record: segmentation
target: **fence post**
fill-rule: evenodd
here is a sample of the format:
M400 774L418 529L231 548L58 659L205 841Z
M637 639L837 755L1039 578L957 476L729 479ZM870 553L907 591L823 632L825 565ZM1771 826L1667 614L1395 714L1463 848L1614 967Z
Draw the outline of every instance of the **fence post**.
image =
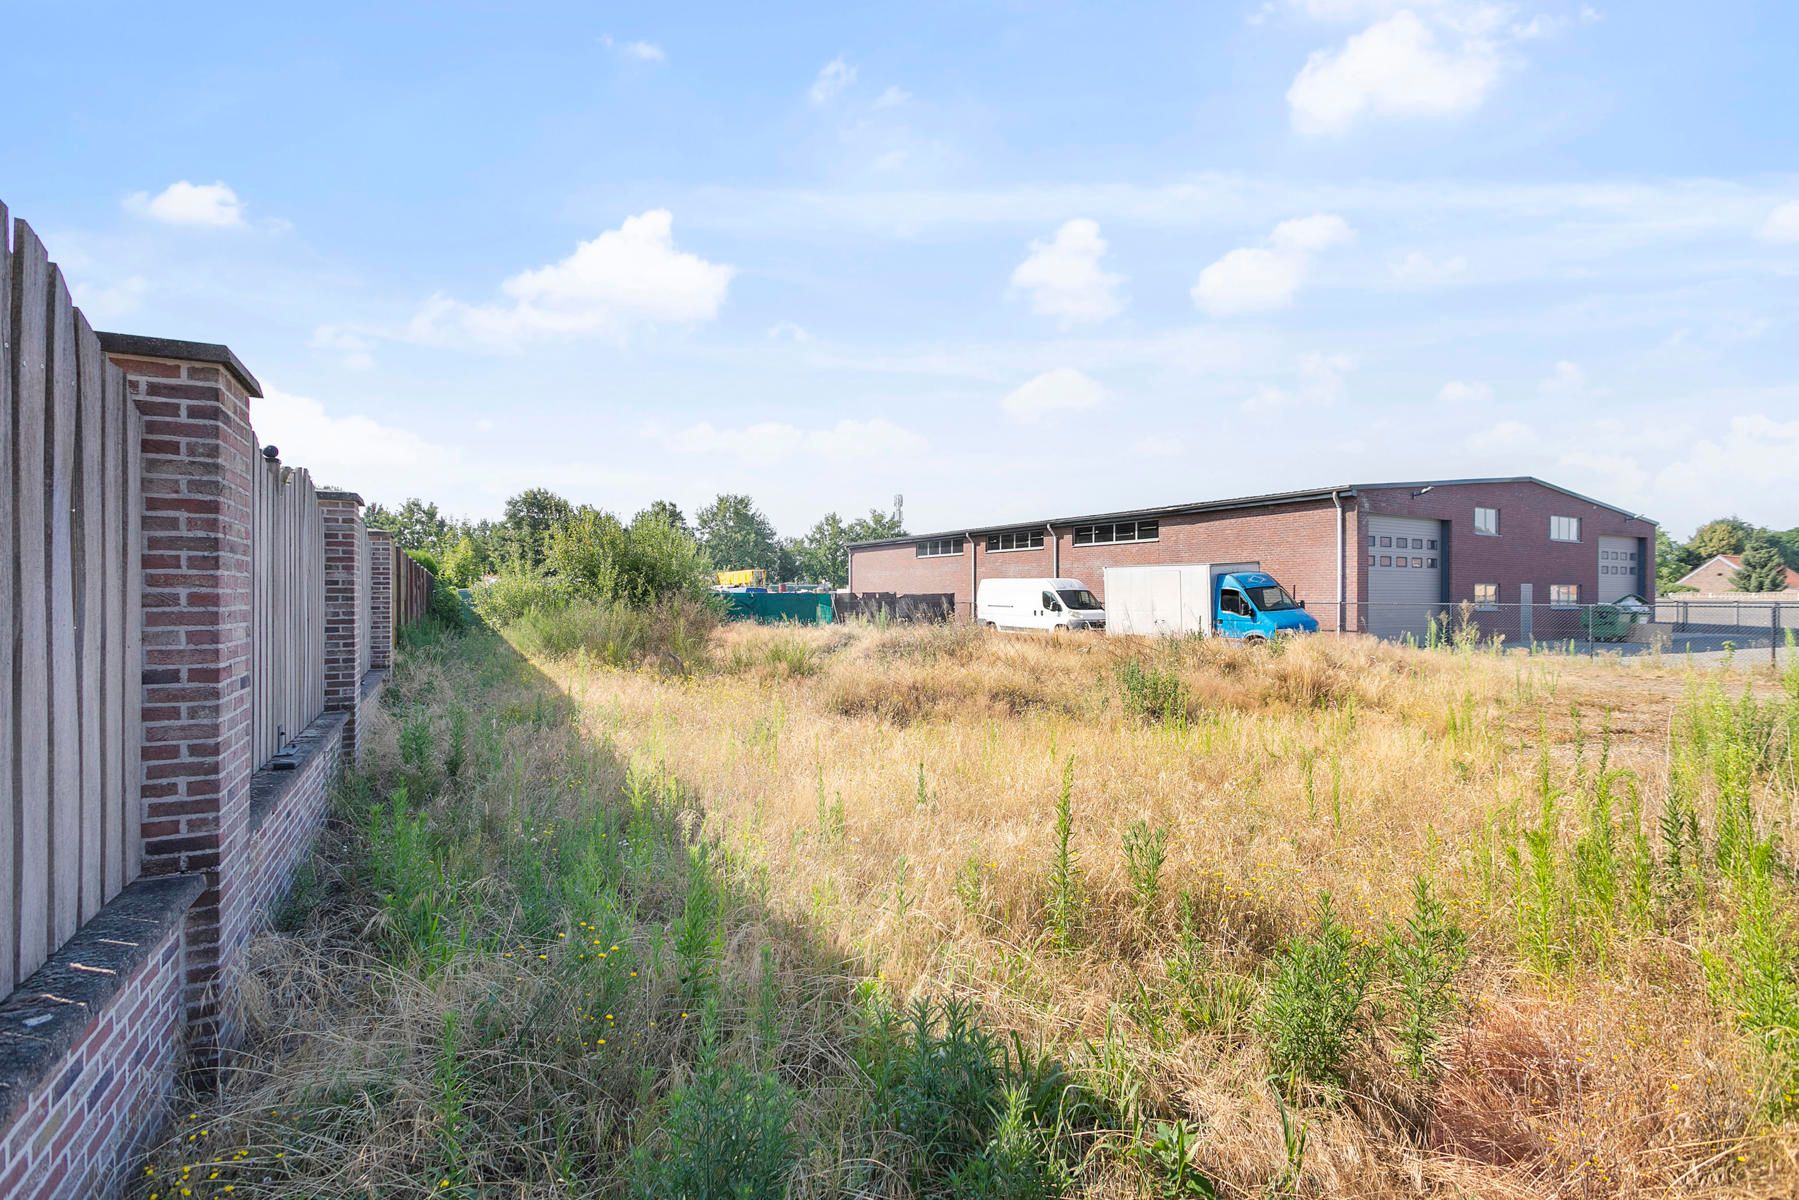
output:
M202 874L208 886L189 911L185 940L186 1012L193 1064L202 1071L215 1067L237 1033L223 1000L252 920L248 798L252 761L251 531L253 442L248 407L261 388L225 346L102 333L100 345L125 374L129 395L142 416L142 817L142 875Z
M370 600L370 666L374 671L391 667L396 633L395 617L397 556L399 552L391 531L370 527L367 532L371 543L369 592Z
M367 635L367 580L361 578L360 561L363 532L361 496L346 491L321 491L317 493L325 532L325 711L348 713L343 735L343 750L346 767L355 763L360 742L361 652Z

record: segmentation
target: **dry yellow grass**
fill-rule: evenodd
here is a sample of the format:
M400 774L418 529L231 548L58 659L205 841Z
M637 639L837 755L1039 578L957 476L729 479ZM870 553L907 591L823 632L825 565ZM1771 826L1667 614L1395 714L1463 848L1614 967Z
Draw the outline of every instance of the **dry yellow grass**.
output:
M1524 965L1509 900L1495 891L1495 865L1534 815L1540 729L1558 779L1595 759L1609 710L1611 764L1634 773L1652 823L1667 789L1669 724L1688 680L1681 665L1422 652L1357 640L1305 639L1273 651L1204 641L1154 648L1122 639L1007 636L954 628L771 629L735 626L718 634L719 672L681 679L563 662L537 664L577 700L589 732L678 777L704 808L705 832L762 873L769 907L835 943L901 994L954 992L978 998L990 1018L1139 1093L1146 1113L1186 1116L1200 1127L1199 1161L1234 1194L1259 1193L1289 1158L1267 1060L1256 1040L1223 1028L1155 1030L1152 997L1166 990L1182 892L1220 976L1249 976L1281 938L1305 928L1321 891L1366 938L1409 915L1414 878L1430 876L1473 936L1474 957L1461 983L1468 1000L1434 1088L1418 1084L1375 1044L1358 1052L1349 1096L1306 1105L1305 1191L1330 1196L1761 1196L1796 1193L1799 1128L1765 1119L1763 1070L1747 1041L1709 999L1694 946L1648 934L1618 943L1605 961L1546 977ZM1054 801L1072 755L1074 838L1086 898L1075 950L1053 951L1042 936ZM1151 658L1186 681L1190 718L1171 727L1135 719L1121 708L1117 672L1131 658ZM1120 845L1137 820L1170 828L1165 884L1154 912L1134 906ZM1778 845L1793 843L1792 795L1771 784L1761 803Z

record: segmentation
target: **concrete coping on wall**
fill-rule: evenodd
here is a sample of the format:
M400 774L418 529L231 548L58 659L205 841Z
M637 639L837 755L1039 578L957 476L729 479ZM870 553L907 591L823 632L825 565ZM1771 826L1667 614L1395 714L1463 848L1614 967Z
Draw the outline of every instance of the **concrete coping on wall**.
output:
M250 832L258 831L269 814L278 809L287 796L308 773L316 757L327 752L341 740L343 727L349 714L341 710L324 713L290 741L287 747L252 775L249 789L248 816ZM282 764L278 767L271 765L278 760Z
M316 498L322 501L343 502L352 502L360 506L364 505L363 498L357 493L351 491L338 489L318 489L315 493Z
M0 1005L0 1131L10 1126L34 1092L48 1082L93 1023L181 922L207 883L201 875L169 875L142 878L126 886ZM81 1066L73 1063L67 1070L71 1082Z
M360 700L364 703L370 703L381 689L385 682L389 672L388 668L374 668L364 674L359 684L359 690Z
M109 332L99 332L97 336L102 350L109 355L155 359L168 359L207 363L221 366L232 374L251 398L261 398L263 394L259 383L227 345Z

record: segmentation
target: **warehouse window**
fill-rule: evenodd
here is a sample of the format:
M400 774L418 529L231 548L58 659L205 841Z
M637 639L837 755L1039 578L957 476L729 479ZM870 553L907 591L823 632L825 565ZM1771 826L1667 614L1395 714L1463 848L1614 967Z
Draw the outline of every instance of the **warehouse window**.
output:
M1497 536L1499 532L1499 509L1488 507L1475 507L1474 512L1474 529L1477 534Z
M944 538L928 539L916 544L916 557L937 557L962 555L964 547L964 539L960 537L948 537Z
M1550 586L1550 600L1552 605L1562 607L1572 607L1579 604L1579 589L1577 584L1555 584Z
M1044 530L1032 530L1010 531L1003 533L986 535L986 548L988 552L1004 552L1043 549L1045 538Z
M1552 540L1568 542L1580 542L1580 521L1579 517L1551 516L1550 521L1550 536Z
M1498 604L1498 585L1494 583L1476 583L1474 587L1474 602L1476 607L1482 609L1496 609Z
M1390 566L1392 562L1392 556L1388 555L1380 555L1380 565L1384 567L1386 566Z
M1159 539L1159 522L1155 520L1137 520L1075 526L1073 544L1079 546L1154 541Z

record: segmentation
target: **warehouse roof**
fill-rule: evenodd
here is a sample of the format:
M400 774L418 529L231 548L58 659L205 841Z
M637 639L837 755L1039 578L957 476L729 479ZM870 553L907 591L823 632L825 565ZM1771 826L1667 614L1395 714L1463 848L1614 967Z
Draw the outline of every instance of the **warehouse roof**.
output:
M925 539L989 533L1005 530L1037 528L1046 525L1066 525L1132 518L1153 517L1328 500L1334 495L1344 498L1366 492L1499 483L1532 483L1591 504L1655 524L1654 520L1531 476L1514 476L1351 484L1234 498L1119 510L1110 512L1051 517L1033 521L1010 521L851 543L849 549L909 543Z

